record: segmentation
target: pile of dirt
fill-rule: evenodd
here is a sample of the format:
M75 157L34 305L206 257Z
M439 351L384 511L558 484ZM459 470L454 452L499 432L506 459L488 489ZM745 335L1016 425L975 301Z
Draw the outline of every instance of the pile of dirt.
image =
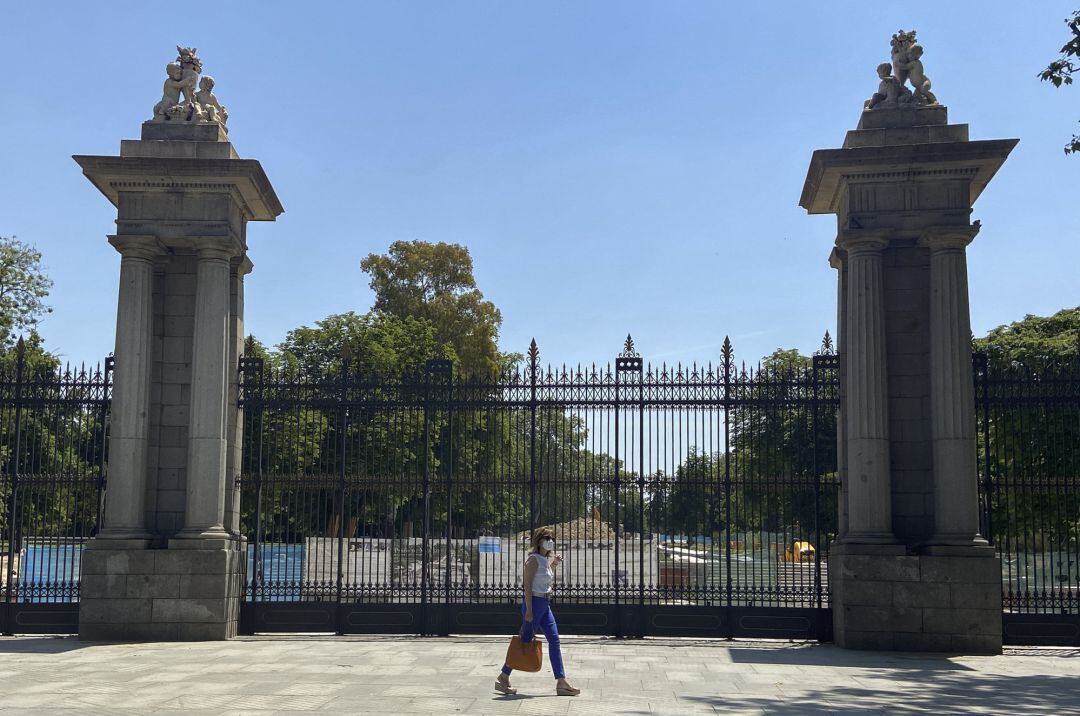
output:
M578 518L561 523L545 526L553 531L557 541L576 540L605 541L614 541L615 533L606 522L594 517L592 518ZM528 540L531 536L527 530L518 534L519 539Z

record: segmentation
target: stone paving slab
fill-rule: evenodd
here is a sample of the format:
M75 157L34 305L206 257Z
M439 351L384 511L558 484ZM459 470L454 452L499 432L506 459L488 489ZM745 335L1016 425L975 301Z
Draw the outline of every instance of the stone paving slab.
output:
M628 640L564 637L564 652L569 678L584 691L579 698L556 697L548 665L540 674L514 674L518 696L500 696L490 688L505 653L506 637L417 638L288 636L243 638L228 642L96 644L65 637L0 638L0 711L7 713L60 714L203 714L219 716L286 714L486 714L630 715L739 714L971 713L1080 714L1080 649L1042 648L1009 649L1002 657L972 657L844 651L830 645L664 639Z

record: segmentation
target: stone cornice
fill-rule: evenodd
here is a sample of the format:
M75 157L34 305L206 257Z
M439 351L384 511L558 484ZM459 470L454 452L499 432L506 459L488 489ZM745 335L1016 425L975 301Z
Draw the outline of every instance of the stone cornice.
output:
M954 175L967 178L971 186L971 203L975 201L1019 140L1018 139L934 143L818 150L813 153L799 204L811 214L835 213L839 204L840 192L848 177L858 177L862 180L885 181L902 181L916 173L921 177Z
M247 219L258 221L272 221L284 211L259 161L248 159L225 159L158 157L125 157L76 155L72 158L79 164L88 178L114 205L118 205L118 194L122 191L174 191L179 190L229 192L237 202Z

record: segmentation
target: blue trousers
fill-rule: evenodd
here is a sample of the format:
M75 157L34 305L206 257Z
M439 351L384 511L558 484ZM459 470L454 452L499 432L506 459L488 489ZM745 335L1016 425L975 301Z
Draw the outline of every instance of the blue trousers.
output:
M564 679L565 675L560 646L560 641L556 622L547 598L532 595L533 622L525 622L521 634L522 641L526 643L531 642L537 630L544 634L548 645L548 656L556 679ZM501 672L509 676L513 670L505 663ZM525 605L523 601L521 609L523 617L525 613Z

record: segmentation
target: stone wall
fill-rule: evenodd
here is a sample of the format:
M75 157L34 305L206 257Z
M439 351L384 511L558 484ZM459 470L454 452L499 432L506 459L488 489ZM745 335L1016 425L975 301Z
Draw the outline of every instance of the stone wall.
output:
M147 525L164 540L177 532L184 524L189 412L190 408L192 344L194 325L196 278L196 256L190 255L161 256L156 265L154 291L154 332L147 486Z
M895 242L883 251L882 259L885 279L885 314L887 365L888 427L890 439L890 464L894 535L907 545L917 545L929 539L934 531L934 500L931 458L932 446L928 420L930 392L928 307L929 285L929 250L915 246L912 240L908 242Z

